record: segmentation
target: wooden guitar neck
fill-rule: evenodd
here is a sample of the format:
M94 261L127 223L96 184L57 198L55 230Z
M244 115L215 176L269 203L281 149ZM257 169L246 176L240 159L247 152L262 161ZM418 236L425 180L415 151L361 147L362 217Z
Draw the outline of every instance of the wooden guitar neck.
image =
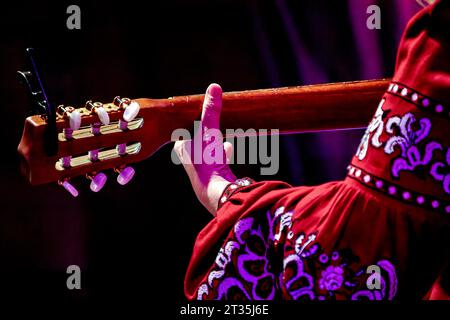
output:
M378 103L388 86L389 79L325 84L234 92L224 92L223 97L223 108L221 118L221 129L278 129L283 133L290 133L357 128L365 127L369 123ZM158 100L148 99L138 99L145 117L146 106L152 105L161 106L170 113L170 128L191 128L194 120L199 119L204 95L190 95Z

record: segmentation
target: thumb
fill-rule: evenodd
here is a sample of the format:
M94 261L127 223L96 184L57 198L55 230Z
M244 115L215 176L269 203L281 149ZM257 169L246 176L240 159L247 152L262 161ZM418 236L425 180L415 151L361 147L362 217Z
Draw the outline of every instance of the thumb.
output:
M217 84L213 83L207 88L203 104L202 112L201 117L202 126L211 129L220 129L220 117L222 106L222 88Z

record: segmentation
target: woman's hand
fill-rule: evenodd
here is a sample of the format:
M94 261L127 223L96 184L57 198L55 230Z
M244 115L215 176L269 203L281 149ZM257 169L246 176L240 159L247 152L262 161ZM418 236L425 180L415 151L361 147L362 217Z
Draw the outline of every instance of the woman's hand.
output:
M235 181L236 179L228 164L232 156L233 147L231 143L227 142L223 143L223 137L220 131L220 117L222 105L222 90L219 85L213 83L208 88L206 92L202 110L200 126L201 132L196 132L192 141L177 141L174 146L174 150L182 163L188 175L193 188L199 200L208 210L211 214L216 215L219 198L228 184ZM196 161L198 157L192 157L195 153L202 155L200 163ZM200 150L193 150L195 148L202 149Z

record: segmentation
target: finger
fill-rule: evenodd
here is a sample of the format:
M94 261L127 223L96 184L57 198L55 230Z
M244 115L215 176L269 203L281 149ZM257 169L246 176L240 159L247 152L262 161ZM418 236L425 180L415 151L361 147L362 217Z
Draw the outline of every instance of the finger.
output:
M179 140L175 142L173 149L178 157L180 162L184 165L188 164L192 164L191 158L190 147L190 141Z
M191 157L191 150L190 152L191 145L190 141L176 141L174 145L174 150L178 157L185 170L194 189L197 193L196 187L199 183L198 178L198 174L193 164Z
M219 129L220 123L220 115L222 107L222 88L217 84L213 83L209 85L206 91L202 111L201 120L203 127L210 129Z
M226 158L226 163L229 164L230 164L233 158L233 144L227 141L223 143L223 147L225 152Z

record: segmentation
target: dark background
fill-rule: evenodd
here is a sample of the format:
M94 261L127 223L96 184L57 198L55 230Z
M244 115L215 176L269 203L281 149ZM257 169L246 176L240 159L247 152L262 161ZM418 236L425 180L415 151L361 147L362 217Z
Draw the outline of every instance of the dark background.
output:
M126 1L116 4L106 1L38 1L15 1L2 5L0 24L2 123L1 127L0 240L0 294L16 297L63 297L93 301L108 296L128 298L136 296L175 301L183 301L183 278L196 235L212 217L197 201L182 167L174 165L170 158L171 145L166 146L148 160L135 165L136 177L128 186L119 186L112 177L101 193L93 194L88 189L88 181L80 178L74 182L82 193L75 199L55 184L32 187L19 174L17 148L29 102L25 89L18 85L15 72L26 67L24 48L31 46L38 50L48 92L54 104L81 105L87 100L110 102L115 95L156 98L203 92L209 83L218 81L226 91L387 77L393 74L396 47L407 19L420 8L413 0L371 1L362 0L336 1L317 0L313 1L199 1L166 0L162 1ZM344 177L345 169L359 142L361 130L287 136L281 137L280 170L276 176L260 177L258 165L234 165L236 176L250 176L257 180L283 180L296 185L312 185ZM82 291L66 289L66 267L74 263L82 268ZM383 20L381 30L366 29L367 5L379 4ZM81 7L81 30L68 30L66 9L72 3Z

